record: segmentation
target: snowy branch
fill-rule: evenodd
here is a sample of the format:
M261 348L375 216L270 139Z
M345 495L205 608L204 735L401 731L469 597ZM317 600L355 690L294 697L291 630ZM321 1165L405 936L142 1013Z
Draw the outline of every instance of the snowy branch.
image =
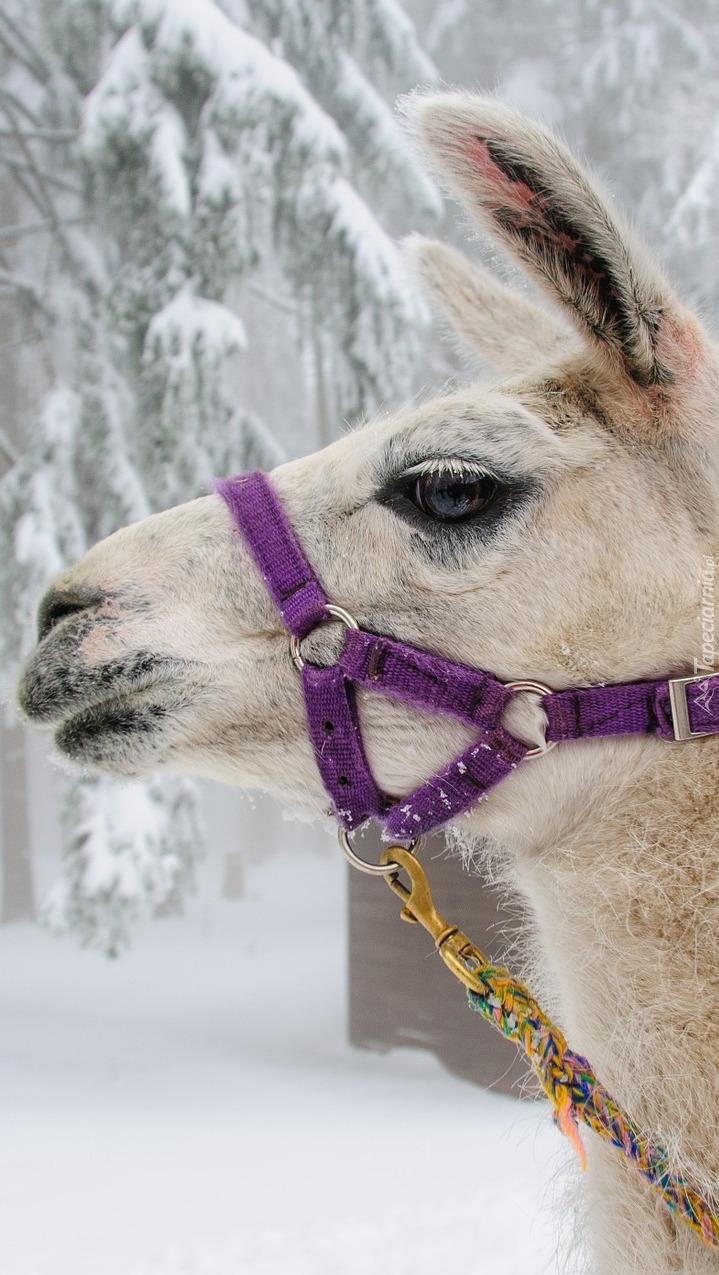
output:
M35 332L6 342L0 343L0 355L30 344L34 344L43 339L43 334L39 332Z
M0 127L0 138L16 138L21 137L27 140L41 140L63 142L70 142L76 140L79 134L77 130L67 129L36 128L30 129L6 129Z
M15 170L14 175L16 183L36 209L47 217L49 213L54 214L54 207L47 199L43 190L38 191L36 186L28 181L21 171ZM54 230L57 225L58 219L53 215L48 218Z
M16 182L49 224L71 259L72 255L63 229L63 218L59 217L53 196L48 188L49 183L58 188L63 180L52 174L47 174L41 169L18 121L18 116L22 108L20 102L16 106L11 94L4 94L4 103L0 97L0 104L11 126L13 137L19 150L24 157L25 163L14 160L8 164ZM72 187L68 182L63 187L79 196L79 189ZM28 182L27 173L33 178Z
M20 454L10 440L2 427L0 427L0 446L9 460L13 465L18 464L21 458Z
M24 115L33 125L39 128L42 126L39 117L33 112L29 106L8 89L0 86L0 103L4 103L6 112L11 108L13 112L17 111Z
M296 315L300 313L300 306L288 298L281 297L271 292L267 289L258 284L253 282L246 285L246 290L277 309L288 314Z
M55 174L41 168L35 163L24 162L0 153L0 163L13 170L21 172L30 172L37 178L41 178L45 184L54 186L58 189L80 196L81 192L78 187Z
M0 287L4 287L14 291L22 293L33 300L35 303L39 304L39 296L33 282L14 272L6 270L0 269Z
M47 219L37 222L19 223L7 226L0 227L0 241L18 238L39 233L55 231L59 226L68 226L92 223L93 218L89 216L79 216L54 220Z
M0 102L4 98L3 110L6 116L15 130L19 150L25 156L26 164L32 173L36 186L26 180L22 170L17 167L14 171L15 179L31 201L43 214L55 223L57 220L53 198L48 191L31 149L24 140L17 119L17 112L20 108L11 101L11 95L0 93Z
M12 37L10 37L0 29L0 44L5 50L9 57L15 59L36 79L45 85L49 78L49 72L29 44L11 21L7 14L0 10L0 22L4 22L11 29Z

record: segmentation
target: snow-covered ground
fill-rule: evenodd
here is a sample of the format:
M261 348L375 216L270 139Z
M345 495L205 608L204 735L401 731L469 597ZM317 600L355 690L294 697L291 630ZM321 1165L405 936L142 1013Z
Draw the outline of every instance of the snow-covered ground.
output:
M384 1056L352 1050L345 1042L344 867L338 856L302 853L251 867L245 899L231 903L196 899L185 917L150 925L127 956L112 964L26 925L0 930L0 1268L4 1275L361 1275L434 1275L439 1268L469 1275L540 1275L554 1271L552 1207L565 1150L545 1107L485 1093L447 1074L430 1055L403 1049Z

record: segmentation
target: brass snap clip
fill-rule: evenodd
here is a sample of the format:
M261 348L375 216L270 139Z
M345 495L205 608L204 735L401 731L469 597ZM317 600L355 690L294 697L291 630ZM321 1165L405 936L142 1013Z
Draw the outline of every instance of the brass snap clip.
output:
M397 845L390 845L382 854L380 862L388 867L394 865L395 870L387 875L387 883L403 904L401 916L404 920L421 924L434 939L435 945L445 963L455 976L467 987L474 991L483 991L483 984L476 971L489 965L487 958L458 927L447 922L435 907L426 873L411 851ZM410 887L405 886L399 878L399 871L404 871L410 880Z

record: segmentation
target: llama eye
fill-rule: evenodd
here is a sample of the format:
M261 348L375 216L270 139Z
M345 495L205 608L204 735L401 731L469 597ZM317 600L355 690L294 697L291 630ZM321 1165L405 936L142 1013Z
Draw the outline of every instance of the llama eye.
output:
M484 475L463 477L442 472L419 475L407 494L410 500L427 516L435 520L447 523L456 523L468 520L482 512L492 500L497 490L497 484L491 477Z

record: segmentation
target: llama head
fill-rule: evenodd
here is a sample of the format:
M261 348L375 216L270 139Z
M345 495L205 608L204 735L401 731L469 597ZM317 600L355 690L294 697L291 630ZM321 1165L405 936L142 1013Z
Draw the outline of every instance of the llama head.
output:
M412 249L421 277L460 332L510 377L490 389L475 386L369 424L314 455L278 467L271 479L328 596L354 614L361 625L514 679L536 679L554 687L690 672L700 646L697 614L702 562L717 546L717 365L709 340L566 151L545 130L490 100L463 95L414 98L407 110L433 169L557 307L554 315L501 287L439 245L418 241ZM58 749L80 763L127 775L165 768L266 788L321 811L327 804L308 740L301 689L282 624L252 559L218 496L208 496L146 519L107 538L55 583L40 607L40 640L21 677L19 702L30 720L53 728ZM359 697L368 757L382 788L398 794L422 782L469 742L466 726L422 715L383 697ZM305 640L307 659L330 660L342 635L329 624ZM571 787L572 747L540 762L563 793ZM522 767L493 811L536 781Z

